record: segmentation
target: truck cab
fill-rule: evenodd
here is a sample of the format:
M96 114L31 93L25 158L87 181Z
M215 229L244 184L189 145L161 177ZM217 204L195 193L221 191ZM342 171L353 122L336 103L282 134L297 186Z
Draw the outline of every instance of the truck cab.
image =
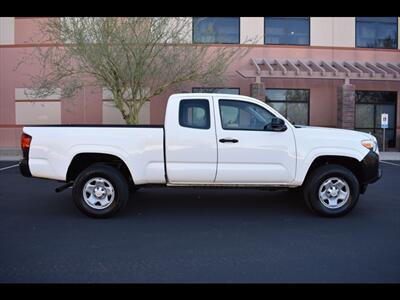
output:
M176 94L169 99L165 119L166 161L168 180L169 184L191 184L198 185L205 184L228 185L289 185L294 181L296 173L296 147L292 124L284 119L278 112L254 99L249 97L229 95L201 94Z

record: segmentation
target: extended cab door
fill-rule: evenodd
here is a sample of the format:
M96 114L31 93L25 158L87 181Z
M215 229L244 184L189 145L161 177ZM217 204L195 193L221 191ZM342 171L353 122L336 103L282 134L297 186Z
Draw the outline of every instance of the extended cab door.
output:
M224 97L216 96L214 99L214 108L216 115L216 129L218 145L218 159L217 174L215 183L256 184L286 184L294 180L296 168L296 154L294 135L290 124L285 131L269 131L264 129L265 125L270 124L271 120L275 116L266 104L261 103L256 100L231 97Z
M216 175L217 155L217 151L214 116L214 108L211 96L191 96L172 96L169 100L166 113L165 124L165 140L166 166L168 181L175 184L184 183L184 184L191 183L196 184L213 183Z

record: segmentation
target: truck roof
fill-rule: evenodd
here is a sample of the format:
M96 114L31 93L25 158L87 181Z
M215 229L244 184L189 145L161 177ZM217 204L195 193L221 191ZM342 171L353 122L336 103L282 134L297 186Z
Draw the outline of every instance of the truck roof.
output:
M231 94L221 93L177 93L175 94L170 95L172 96L181 97L190 96L211 97L209 96L217 97L215 96L222 97L226 97L233 98L233 100L235 100L234 98L246 98L255 99L244 95Z

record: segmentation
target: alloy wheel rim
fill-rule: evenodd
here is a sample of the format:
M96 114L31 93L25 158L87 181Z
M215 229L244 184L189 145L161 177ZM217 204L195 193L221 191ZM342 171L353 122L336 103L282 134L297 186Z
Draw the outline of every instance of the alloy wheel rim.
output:
M107 179L100 177L96 177L88 180L85 184L83 190L83 198L86 204L92 208L97 210L101 210L106 208L110 206L114 200L115 196L115 191L113 185Z
M326 208L331 209L337 209L341 207L347 203L350 195L350 190L349 186L345 180L341 178L337 177L330 177L323 182L320 186L318 195L320 201Z

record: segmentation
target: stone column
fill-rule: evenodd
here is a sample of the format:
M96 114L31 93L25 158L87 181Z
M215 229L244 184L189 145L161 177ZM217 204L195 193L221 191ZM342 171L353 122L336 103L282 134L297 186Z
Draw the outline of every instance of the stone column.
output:
M353 130L355 126L355 85L349 83L345 83L344 85L338 87L337 94L337 127L347 129Z
M255 82L257 83L252 83L250 87L251 93L251 97L258 99L265 102L265 88L263 83L257 82L259 83Z

